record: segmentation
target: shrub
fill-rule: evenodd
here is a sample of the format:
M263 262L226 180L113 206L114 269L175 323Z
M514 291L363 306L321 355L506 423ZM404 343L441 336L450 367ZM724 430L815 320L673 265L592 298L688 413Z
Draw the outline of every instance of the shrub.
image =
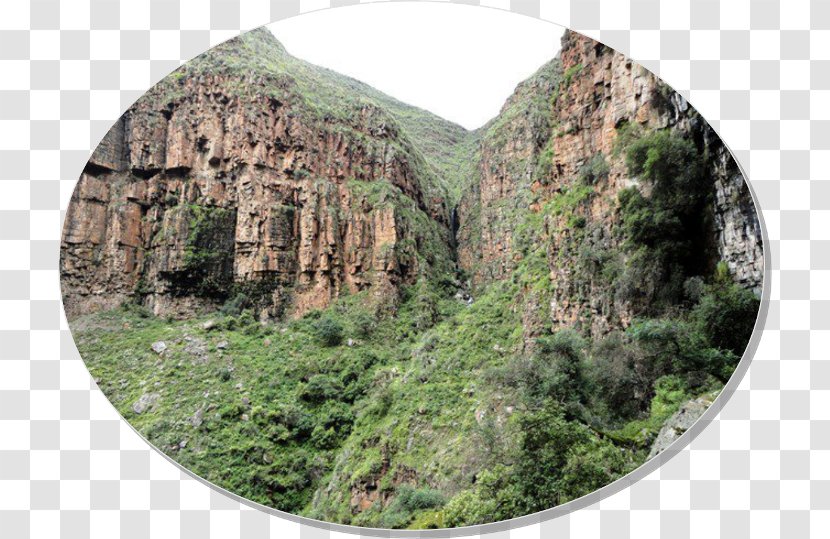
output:
M587 391L587 381L584 370L584 350L585 342L576 331L569 329L563 329L550 336L537 338L537 352L534 359L533 370L529 373L531 377L528 381L528 388L533 396L541 400L552 397L556 398L560 402L574 404L584 401Z
M402 528L408 526L416 512L442 506L445 502L444 496L438 491L428 488L422 488L416 489L409 485L403 484L396 488L395 496L393 500L383 513L380 523L387 528Z
M365 310L359 310L352 314L351 319L355 334L360 337L366 338L371 336L375 328L377 322L374 316Z
M402 508L411 512L443 506L446 500L443 494L436 490L429 488L420 488L416 489L407 485L403 485L397 488L395 502Z
M250 303L248 297L243 293L238 293L226 301L220 309L220 313L227 316L239 316L245 308L249 307Z
M418 283L415 292L413 310L413 324L415 329L419 331L423 331L432 327L437 321L439 317L438 304L440 300L439 296L435 291L436 288L429 282L422 278Z
M477 492L472 490L467 490L461 492L452 498L445 507L444 511L445 525L449 527L453 527L473 525L485 523L494 520L492 516L496 511L494 500L483 500Z
M338 446L341 439L332 427L326 428L321 425L316 425L311 434L310 441L315 448L324 450L327 449L332 449Z
M626 247L631 254L629 271L623 287L628 300L639 300L638 308L655 315L682 301L684 293L683 284L689 276L701 274L705 269L705 254L708 243L704 210L709 200L712 180L706 173L704 161L692 141L666 131L659 131L628 141L626 163L630 174L641 178L649 187L647 197L635 188L624 189L618 196Z
M339 345L343 339L344 328L339 321L329 316L320 319L317 324L316 329L316 333L318 338L323 345L331 347Z
M303 400L315 403L322 403L328 400L336 398L339 396L342 390L342 386L339 381L328 375L323 374L319 374L311 377L305 385L301 388L300 395Z
M566 464L561 471L561 478L558 483L560 491L559 504L578 498L596 490L610 483L628 471L628 462L622 451L609 442L593 437L584 442L574 445L569 452Z
M593 343L590 377L595 385L593 393L600 402L604 403L608 415L612 418L631 418L636 416L645 406L648 401L648 381L644 379L640 362L640 355L637 349L622 332L614 332Z
M598 153L580 167L579 172L579 181L585 185L594 185L598 182L605 180L608 176L610 172L610 167L602 153Z
M587 429L579 424L565 420L564 411L558 403L548 400L538 412L526 414L520 417L519 424L522 433L516 467L515 482L520 485L527 511L537 511L555 506L562 502L564 493L561 486L562 473L568 461L568 455L574 446L587 442L589 437Z
M646 378L651 382L662 376L683 371L693 370L700 366L692 364L696 347L690 334L688 325L681 320L671 319L650 319L637 321L628 328L627 333L636 344L643 355L643 368Z
M752 332L761 302L752 292L732 283L728 273L724 276L722 268L720 274L712 285L706 287L698 305L694 308L692 316L698 329L707 339L713 347L731 352L739 357L742 353Z
M688 387L684 380L679 376L675 375L663 376L654 383L654 396L651 402L651 417L661 422L669 418L680 405L689 399L688 391Z

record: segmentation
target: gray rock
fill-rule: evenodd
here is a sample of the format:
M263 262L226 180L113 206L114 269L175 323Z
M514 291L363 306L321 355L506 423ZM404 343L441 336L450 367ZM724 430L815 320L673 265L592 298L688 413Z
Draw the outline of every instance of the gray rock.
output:
M203 422L203 409L199 408L190 419L190 422L193 427L199 427Z
M648 458L652 458L667 448L685 433L703 414L707 410L711 403L708 399L699 398L682 405L680 409L665 422L652 445Z
M224 350L225 349L229 346L229 342L226 340L222 340L216 344L216 348L220 350Z
M187 353L194 356L201 357L205 356L207 351L205 342L200 339L192 337L188 337L185 339L188 343L184 349Z
M212 319L206 321L201 325L202 329L207 330L205 331L210 331L217 328L217 323Z
M132 409L136 414L140 414L146 411L155 404L158 400L160 396L158 393L145 393L132 405Z
M156 353L160 355L167 349L167 344L163 341L157 341L151 344L151 346L152 350Z

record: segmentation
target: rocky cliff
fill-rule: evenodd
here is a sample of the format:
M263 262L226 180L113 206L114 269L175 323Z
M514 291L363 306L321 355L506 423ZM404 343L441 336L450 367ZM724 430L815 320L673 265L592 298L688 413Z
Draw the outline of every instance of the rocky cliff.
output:
M694 142L705 163L712 198L706 209L709 221L701 241L701 275L709 274L718 260L726 261L736 281L760 293L763 265L760 229L752 200L740 171L714 131L684 99L641 66L606 46L573 32L565 32L559 57L518 87L497 118L481 129L481 155L477 175L460 200L459 263L468 273L475 288L516 273L525 277L526 326L534 333L561 326L586 328L596 335L627 325L640 309L618 293L616 281L608 276L627 264L621 245L618 194L631 186L647 192L649 188L629 172L622 139L634 132L640 135L666 130Z
M172 74L135 103L113 127L92 156L81 177L66 218L61 267L68 315L115 306L131 298L149 305L156 314L180 317L217 306L241 293L265 316L277 316L287 310L297 313L325 306L342 291L376 290L379 295L393 294L396 286L436 271L451 273L453 261L447 188L437 174L445 160L442 153L465 131L425 112L399 103L358 83L290 57L268 31L262 28L222 45Z
M531 335L552 325L586 325L598 333L627 324L638 308L618 297L607 279L598 278L599 261L590 259L619 247L617 194L640 181L628 173L623 153L618 150L619 135L634 125L645 132L667 129L694 140L708 161L712 184L710 265L724 259L740 283L760 291L762 267L760 229L744 179L718 138L685 100L636 63L597 42L568 31L560 55L517 88L498 117L474 133L396 101L360 83L292 58L264 28L225 43L172 74L135 103L104 138L83 172L68 211L62 251L65 303L69 314L113 307L129 299L149 305L156 314L179 316L217 307L240 294L266 318L324 307L342 292L372 289L382 296L394 296L398 286L436 272L452 276L457 261L475 289L518 272L525 280L526 324ZM547 272L546 294L529 285Z

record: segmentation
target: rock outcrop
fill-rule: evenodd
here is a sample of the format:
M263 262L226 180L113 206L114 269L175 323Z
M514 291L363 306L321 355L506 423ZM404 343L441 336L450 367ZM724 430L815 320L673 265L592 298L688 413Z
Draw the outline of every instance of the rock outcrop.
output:
M244 293L264 316L277 316L288 310L298 314L325 306L343 290L357 291L371 288L381 295L394 294L394 288L437 269L451 272L452 257L447 198L432 169L391 113L349 84L354 83L289 57L267 30L259 30L228 42L168 77L134 104L108 133L85 167L66 217L61 266L66 309L69 315L115 306L130 298L143 302L157 314L183 317L203 309L214 308L235 294ZM336 103L324 95L311 105L293 72L303 69L317 78L312 83L355 94ZM278 60L289 66L265 69L249 63Z
M460 200L459 263L470 275L474 288L501 279L526 265L546 266L551 284L544 298L530 286L526 287L526 325L530 336L560 326L585 328L595 335L628 325L638 309L620 297L607 278L594 274L605 256L621 246L617 197L622 190L632 186L645 190L638 178L630 176L619 142L622 133L635 129L642 133L670 130L694 141L705 158L712 183L712 202L708 208L712 224L708 229L706 263L711 269L718 260L726 261L736 281L760 293L763 265L760 227L749 191L735 162L714 131L685 100L639 64L597 42L573 32L565 32L560 56L519 87L496 119L482 129L480 172ZM532 231L522 227L522 222L536 225Z
M658 454L670 446L698 421L711 404L711 400L704 398L697 398L686 403L674 414L665 422L651 446L648 458L650 459Z

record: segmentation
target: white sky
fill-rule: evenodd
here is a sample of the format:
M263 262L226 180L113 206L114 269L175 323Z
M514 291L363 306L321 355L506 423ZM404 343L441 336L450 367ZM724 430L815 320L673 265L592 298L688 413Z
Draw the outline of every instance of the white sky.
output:
M470 129L478 128L496 115L517 84L532 74L559 51L563 28L537 19L499 10L444 3L395 3L365 4L308 13L271 24L270 29L292 55L358 79L404 102L421 107Z

